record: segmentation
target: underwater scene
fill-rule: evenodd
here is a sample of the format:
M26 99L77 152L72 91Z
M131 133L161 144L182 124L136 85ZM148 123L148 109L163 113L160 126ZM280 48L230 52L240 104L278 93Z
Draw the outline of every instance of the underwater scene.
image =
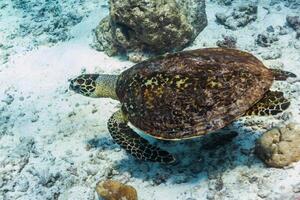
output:
M300 0L253 0L249 1L235 0L0 0L0 200L206 200L300 200Z

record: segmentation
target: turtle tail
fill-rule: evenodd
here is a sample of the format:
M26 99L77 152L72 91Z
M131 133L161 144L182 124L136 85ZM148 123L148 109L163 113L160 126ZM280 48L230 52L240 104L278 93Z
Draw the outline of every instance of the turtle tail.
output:
M295 74L291 72L285 71L278 69L271 69L272 72L275 80L282 81L284 81L288 79L289 78L296 78L297 76Z

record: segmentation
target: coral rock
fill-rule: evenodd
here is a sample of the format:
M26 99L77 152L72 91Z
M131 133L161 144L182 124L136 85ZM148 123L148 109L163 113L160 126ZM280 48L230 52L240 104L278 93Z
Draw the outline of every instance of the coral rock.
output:
M274 167L282 167L287 166L293 162L296 162L300 160L300 126L295 124L290 124L286 126L281 128L275 128L263 134L261 138L257 140L256 148L256 152L259 157L269 166Z
M131 186L125 185L119 182L111 180L107 180L102 182L97 183L96 190L99 196L105 200L137 200L137 193L135 189Z
M205 0L171 0L165 1L147 0L126 0L122 1L110 0L110 15L102 20L95 31L96 46L98 50L103 50L109 55L114 55L118 53L124 53L135 51L140 52L145 50L155 53L162 53L174 50L180 50L186 46L195 39L198 34L204 29L207 24L207 20L205 10Z

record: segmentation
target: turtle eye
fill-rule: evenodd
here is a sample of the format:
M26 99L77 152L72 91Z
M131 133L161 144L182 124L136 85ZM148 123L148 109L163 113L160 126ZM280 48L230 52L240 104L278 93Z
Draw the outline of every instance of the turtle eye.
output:
M76 82L80 85L84 83L84 80L82 79L76 79Z
M74 79L70 81L70 87L69 87L71 90L78 91L80 90L80 85L81 85L78 81L77 79Z

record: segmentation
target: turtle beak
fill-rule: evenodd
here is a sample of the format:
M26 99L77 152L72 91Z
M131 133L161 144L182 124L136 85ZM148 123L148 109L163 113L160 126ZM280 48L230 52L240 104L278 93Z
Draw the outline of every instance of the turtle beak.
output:
M69 89L76 92L79 92L80 88L80 86L76 80L77 79L72 79L70 82Z

